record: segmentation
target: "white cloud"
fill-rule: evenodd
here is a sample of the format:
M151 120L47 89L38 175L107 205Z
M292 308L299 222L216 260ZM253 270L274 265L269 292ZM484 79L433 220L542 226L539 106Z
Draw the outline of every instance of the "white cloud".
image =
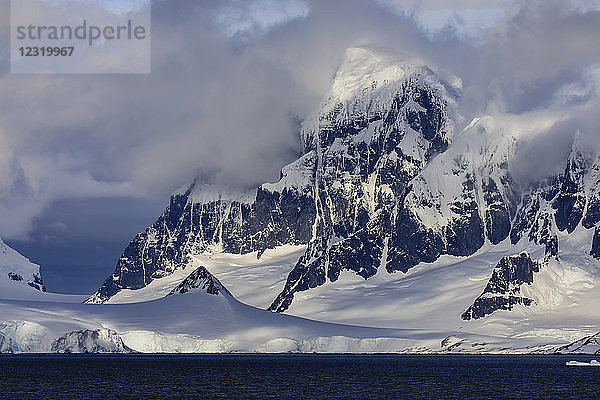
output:
M488 1L474 0L460 0L451 2L444 0L377 0L389 6L398 11L414 15L421 26L433 33L438 32L448 26L453 26L459 34L474 38L478 38L488 29L493 27L501 21L509 17L519 10L519 0L492 0Z
M17 76L0 73L0 234L14 237L27 233L33 219L52 202L62 198L137 196L165 199L169 192L200 174L209 182L238 187L276 180L281 166L297 157L297 120L317 107L347 47L371 45L412 53L461 77L465 85L464 108L466 114L490 113L496 108L504 112L517 114L545 108L578 109L577 120L592 121L585 105L597 98L588 69L600 63L596 42L600 34L600 14L575 10L558 1L536 2L503 17L475 43L450 31L432 35L423 33L420 23L375 1L359 0L214 1L156 0L153 6L153 71L151 75ZM478 2L465 0L451 3L465 24L477 27ZM422 2L422 12L449 13L446 1ZM498 18L494 13L505 1L489 1L482 12L492 20ZM401 2L409 12L417 2ZM6 33L7 25L0 25L0 33Z
M263 33L274 27L281 25L296 19L305 17L309 14L310 10L305 1L301 0L235 0L226 3L216 11L218 23L219 22L228 36L233 36L237 34L241 34L256 30Z

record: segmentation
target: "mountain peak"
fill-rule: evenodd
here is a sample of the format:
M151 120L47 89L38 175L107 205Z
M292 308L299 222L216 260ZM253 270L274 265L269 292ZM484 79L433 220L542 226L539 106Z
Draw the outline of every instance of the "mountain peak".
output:
M594 138L590 137L581 131L577 130L574 135L571 148L571 158L576 157L585 159L586 161L590 161L596 155L595 148L596 142L595 144Z
M402 80L414 73L419 72L432 75L433 71L426 62L402 53L396 54L380 48L353 47L346 50L341 64L337 72L329 95L339 101L343 101L351 98L359 92L367 88L374 89L396 81ZM457 80L454 84L461 86Z
M399 105L416 112L422 112L430 107L418 98L424 90L440 102L446 104L451 119L455 118L456 100L460 97L463 81L419 59L400 53L395 53L379 48L354 47L347 50L333 81L331 88L320 107L304 121L301 133L301 139L307 151L313 148L317 142L315 134L324 128L328 130L354 125L355 131L360 131L364 124L384 118L386 113L399 111L390 109ZM401 99L401 95L407 98Z
M331 90L331 96L341 100L345 99L350 97L358 91L370 86L379 86L386 81L393 81L401 79L406 75L406 71L399 66L404 63L396 62L392 56L386 53L372 49L355 47L347 49L342 62L336 74ZM411 65L414 69L414 63L406 65Z

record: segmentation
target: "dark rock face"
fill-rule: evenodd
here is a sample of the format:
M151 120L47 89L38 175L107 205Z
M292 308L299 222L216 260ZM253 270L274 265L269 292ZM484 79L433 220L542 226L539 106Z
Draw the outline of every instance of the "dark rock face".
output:
M553 224L553 212L550 206L551 202L557 195L555 188L555 184L544 184L539 187L524 195L520 206L512 226L511 237L511 244L517 244L524 235L530 241L539 245L543 245L553 238L552 226Z
M23 281L23 277L19 274L13 273L14 272L9 272L8 275L9 279L16 281Z
M497 186L494 180L490 179L483 187L484 197L487 207L485 215L485 223L487 236L492 244L498 244L509 236L511 228L511 216L503 198L499 191Z
M564 173L558 184L558 193L552 203L553 207L556 211L555 218L556 225L561 232L567 230L568 233L572 233L575 229L583 217L583 213L587 202L586 197L583 193L584 184L583 179L587 171L587 163L583 155L579 153L575 153L570 158Z
M572 151L564 171L557 176L542 183L523 196L517 215L513 222L510 237L513 244L518 243L523 236L527 236L529 241L542 245L546 245L546 254L557 255L559 247L557 232L553 232L553 224L561 232L572 233L580 224L587 229L593 228L600 219L600 193L598 187L599 181L591 186L591 195L586 195L585 180L592 176L600 176L600 159L593 157L574 143Z
M582 224L585 228L590 229L597 225L600 221L600 162L593 164L590 173L591 176L595 176L597 178L592 180L592 190L588 201L587 210L582 222Z
M426 228L420 224L412 214L406 210L400 211L396 220L396 225L392 232L388 252L386 270L391 273L397 271L407 272L412 267L422 262L433 262L440 256L445 249L445 244L441 234L436 233L432 230Z
M533 231L532 225L538 220L538 215L540 208L540 199L537 193L526 193L523 197L518 211L512 225L512 229L510 234L511 244L516 245L528 230L530 233L530 240L532 239L531 234Z
M551 256L557 256L559 251L559 247L558 240L557 236L552 236L551 238L546 241L545 248L545 254Z
M592 246L590 254L595 258L600 260L600 227L597 227L594 234L593 239Z
M212 246L220 246L224 252L240 254L258 251L259 256L264 250L286 244L304 244L310 239L312 222L314 218L314 203L308 194L287 188L280 193L259 189L254 203L248 204L239 201L222 199L205 203L194 203L190 196L196 185L192 185L184 194L172 196L169 207L151 227L136 236L130 243L118 261L115 271L104 283L97 293L87 301L93 303L102 303L122 289L141 289L153 280L171 274L175 269L184 267L188 263L190 254L197 254L207 250Z
M557 354L600 354L600 333L585 337L581 339L567 345L557 347L552 353Z
M46 292L46 289L44 285L40 274L38 273L33 275L33 280L31 280L27 281L27 284L31 287L42 292ZM8 274L9 279L19 282L25 281L22 275L16 273L10 272Z
M184 294L196 289L214 295L218 295L222 292L231 296L231 293L204 267L199 267L187 277L166 296L169 296L175 294Z
M588 229L590 229L597 225L600 221L600 194L594 194L590 199L585 217L582 222L583 226ZM597 185L600 189L600 181Z
M27 281L28 285L42 292L46 292L46 289L43 283L42 278L40 274L35 274L33 278L34 278L33 281Z
M405 242L396 234L403 231L397 227L405 225L414 232L422 231L421 225L399 206L409 188L409 183L435 154L445 151L449 146L447 104L434 89L423 84L414 76L402 84L388 109L365 124L348 128L345 122L340 124L335 113L320 121L319 129L315 131L311 149L322 153L321 164L317 165L315 194L317 211L316 232L309 243L307 251L290 274L284 289L271 305L270 311L284 312L292 302L294 293L322 285L328 279L334 283L342 270L349 270L366 279L374 275L383 263L389 271L408 269L421 261L421 257L427 259L436 258L442 251L441 244L421 248L419 242L440 242L426 232L421 238L411 238L411 242ZM402 144L407 135L417 133L424 158L418 159L402 151ZM458 228L456 238L450 242L461 246L458 251L467 251L477 240L477 235L463 235ZM459 220L455 224L477 224L478 216L473 213L465 221ZM361 135L372 129L374 134L367 140ZM419 247L416 254L406 250L406 246ZM421 111L414 111L413 103L417 103ZM374 188L368 188L369 182L373 182Z
M474 201L466 203L455 203L451 209L456 214L461 215L448 227L447 234L447 253L451 255L460 256L466 256L471 255L477 251L484 243L483 221L482 221L478 211L478 205Z
M540 263L532 260L528 253L522 253L517 256L505 257L498 263L493 272L492 276L483 292L475 301L460 317L464 320L468 320L481 318L491 314L498 310L512 310L513 306L517 304L528 306L533 305L533 300L520 295L520 289L523 284L533 284L534 274L540 271Z

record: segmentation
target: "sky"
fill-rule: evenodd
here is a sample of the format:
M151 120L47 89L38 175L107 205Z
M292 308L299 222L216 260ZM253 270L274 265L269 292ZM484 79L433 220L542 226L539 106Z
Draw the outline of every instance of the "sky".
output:
M151 225L168 203L169 194L195 179L237 190L277 180L281 167L297 158L301 150L298 135L299 123L317 107L329 86L346 49L355 46L374 46L410 53L460 77L465 87L461 105L466 122L477 115L520 116L538 113L561 116L561 122L533 136L524 150L515 175L525 181L553 172L561 162L575 130L589 131L593 142L598 122L596 84L600 75L600 1L572 0L515 1L507 0L405 0L152 0L152 73L136 75L13 75L9 73L7 0L0 1L0 235L7 243L40 265L49 290L72 293L90 293L111 273L121 252L136 233ZM110 0L112 9L127 10L133 0Z

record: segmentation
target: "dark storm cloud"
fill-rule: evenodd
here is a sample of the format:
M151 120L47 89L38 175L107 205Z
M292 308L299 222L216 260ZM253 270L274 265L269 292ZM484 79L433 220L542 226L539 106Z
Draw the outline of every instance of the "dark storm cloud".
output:
M588 68L600 62L600 52L597 45L597 39L600 33L600 12L593 10L583 12L564 6L569 2L549 0L542 3L529 2L497 33L492 32L489 42L486 44L482 67L479 75L483 74L483 82L488 81L490 87L501 100L505 109L510 112L519 113L550 105L554 97L560 93L561 88L571 85L586 85ZM480 91L489 97L489 93Z
M223 33L223 27L212 23L223 2L170 2L155 3L153 26L153 74L134 76L115 75L97 76L19 76L4 74L0 79L0 136L3 145L0 149L0 198L1 232L9 236L25 232L34 217L53 200L64 198L135 196L155 196L164 198L177 186L190 182L198 171L216 182L238 187L278 177L278 168L297 155L296 120L305 110L307 93L274 58L250 47L239 47Z
M513 173L516 179L527 185L563 170L576 132L582 132L582 139L596 151L600 150L599 110L600 104L597 87L600 82L600 50L597 39L600 35L600 12L597 5L590 2L573 3L570 7L567 2L550 1L542 3L528 3L511 19L507 22L501 35L493 38L487 50L491 61L485 62L492 70L474 86L483 95L486 81L490 90L487 94L487 104L505 112L520 115L545 112L549 121L555 120L550 127L525 137L513 165Z
M309 1L293 0L216 1L160 0L153 1L152 75L14 76L0 69L0 234L16 237L27 233L33 218L56 199L117 197L161 198L198 175L213 183L239 188L277 179L280 167L295 158L299 151L297 122L313 110L324 95L347 47L375 46L416 55L463 78L465 92L463 108L467 122L473 116L492 113L521 114L556 107L567 113L572 108L587 116L584 106L595 100L594 80L589 70L600 61L596 43L600 33L599 11L562 1L527 2L523 7L512 8L474 41L452 26L425 32L422 17L436 10L429 2L346 0ZM471 23L465 10L479 10L485 2L467 0L455 2L459 24ZM496 14L505 2L488 2ZM0 15L6 15L6 0L2 0ZM7 21L0 22L2 33L7 31ZM3 66L8 55L1 52Z

